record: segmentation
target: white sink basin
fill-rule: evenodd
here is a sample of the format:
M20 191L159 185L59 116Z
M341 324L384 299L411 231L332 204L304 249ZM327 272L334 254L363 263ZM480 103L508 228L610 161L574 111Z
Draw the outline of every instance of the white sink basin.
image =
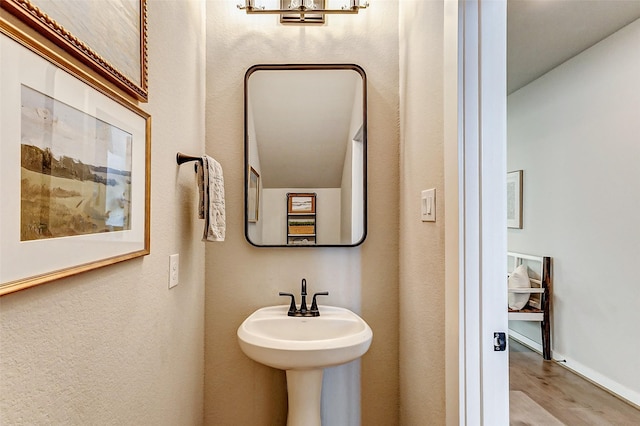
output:
M288 305L264 307L254 312L242 323L237 332L240 347L247 356L256 361L275 368L286 370L320 369L349 362L362 356L368 349L372 340L372 330L364 320L348 309L319 305L320 317L287 317Z

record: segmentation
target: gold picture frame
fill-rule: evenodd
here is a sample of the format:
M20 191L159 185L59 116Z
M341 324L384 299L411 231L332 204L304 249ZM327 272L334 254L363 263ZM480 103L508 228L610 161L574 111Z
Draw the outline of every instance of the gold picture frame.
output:
M0 168L2 172L0 191L3 195L3 208L0 217L0 295L6 294L76 274L149 254L150 250L150 140L151 116L116 92L102 85L90 75L59 56L5 21L0 19L0 63L16 64L0 73Z
M96 2L88 1L71 2L45 0L0 0L0 5L34 28L50 40L70 53L131 96L145 103L148 99L147 26L147 0L116 0Z
M289 193L288 196L288 213L293 214L299 214L316 213L316 193Z

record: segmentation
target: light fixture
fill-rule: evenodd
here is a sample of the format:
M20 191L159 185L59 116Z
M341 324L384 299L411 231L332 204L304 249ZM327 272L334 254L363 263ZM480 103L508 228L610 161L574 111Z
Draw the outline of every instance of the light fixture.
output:
M245 0L245 5L239 4L238 9L245 10L247 14L281 14L280 22L285 23L324 23L326 14L357 14L359 10L369 7L368 1L352 0L347 0L348 4L339 9L330 9L326 8L326 0L278 0L280 4L280 9L269 8L255 5L255 0Z

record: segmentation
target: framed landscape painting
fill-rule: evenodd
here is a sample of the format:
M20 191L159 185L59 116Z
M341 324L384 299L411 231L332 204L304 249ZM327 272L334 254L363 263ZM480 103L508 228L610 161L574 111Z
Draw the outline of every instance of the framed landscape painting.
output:
M288 213L293 214L298 213L302 214L309 213L315 213L316 193L290 193L288 197Z
M30 25L48 38L69 52L116 85L129 95L146 102L148 98L147 41L147 0L119 0L97 1L59 0L0 0L0 5Z
M3 199L0 214L0 295L149 253L149 179L150 117L137 107L99 85L63 59L52 57L50 52L44 55L39 44L5 22L0 20L0 63L12 63L16 66L3 68L0 78L0 190Z

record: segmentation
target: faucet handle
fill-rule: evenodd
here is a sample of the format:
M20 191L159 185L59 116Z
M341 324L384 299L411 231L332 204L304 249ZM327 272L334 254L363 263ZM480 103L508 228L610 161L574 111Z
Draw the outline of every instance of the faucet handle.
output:
M324 291L326 292L320 292L314 293L310 310L311 315L314 316L318 316L320 315L317 304L316 297L319 296L328 296L330 292Z
M280 292L279 291L279 296L289 296L291 299L291 303L288 312L288 316L295 316L296 310L296 306L295 297L292 293Z

